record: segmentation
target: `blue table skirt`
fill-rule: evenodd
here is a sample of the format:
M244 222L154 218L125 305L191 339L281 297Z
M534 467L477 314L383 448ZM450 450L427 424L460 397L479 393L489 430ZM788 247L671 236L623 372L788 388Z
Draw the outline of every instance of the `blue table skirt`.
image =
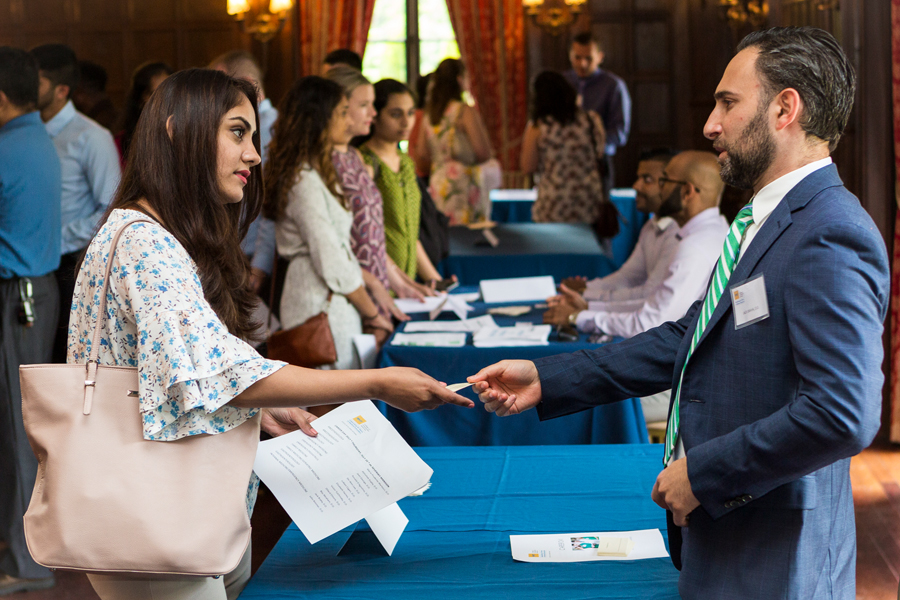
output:
M581 275L590 278L605 276L622 265L634 248L641 228L646 221L647 216L637 211L634 198L614 197L613 201L621 213L620 233L610 241L606 251L598 242L590 226L585 224L541 223L523 223L499 224L493 231L501 243L495 248L487 244L480 230L470 230L465 227L451 227L450 232L450 254L439 266L442 274L455 274L463 285L477 285L481 279L551 275L558 281L571 276Z
M382 410L408 443L414 446L535 445L647 443L647 434L640 402L634 399L594 408L590 410L542 422L538 418L536 411L530 411L516 418L501 418L486 412L469 387L463 394L476 400L476 409L447 406L417 413L406 413L379 403ZM596 348L596 344L589 344L585 334L576 342L559 342L553 333L549 346L477 348L471 345L470 335L464 348L428 348L385 345L379 357L378 367L399 366L415 367L448 384L463 382L484 367L504 359L530 359ZM516 318L493 316L499 326L512 326L518 321L541 323L543 308ZM485 314L488 306L483 303L473 303L474 311L469 314L469 318ZM440 319L457 319L450 313L443 313ZM471 291L476 288L467 288L460 291Z
M400 506L410 521L390 558L363 524L354 534L348 529L311 546L292 524L242 594L241 599L316 598L418 600L433 598L444 600L515 598L552 600L559 599L678 600L677 572L668 558L623 562L603 562L534 564L514 562L510 553L509 534L617 531L657 528L666 536L665 513L650 501L650 491L661 468L662 446L607 446L455 448L421 448L416 451L434 470L431 488L423 496L401 500Z

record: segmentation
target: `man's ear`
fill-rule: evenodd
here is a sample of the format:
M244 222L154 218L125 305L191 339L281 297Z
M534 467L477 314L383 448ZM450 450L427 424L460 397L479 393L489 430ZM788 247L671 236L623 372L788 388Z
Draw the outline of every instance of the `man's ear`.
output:
M166 121L166 128L168 136L171 141L173 138L174 120L174 115L170 115Z
M793 88L786 88L779 93L773 100L776 110L776 119L775 126L776 130L781 130L795 122L799 122L801 113L803 109L803 102L798 92Z
M71 90L70 86L62 84L58 84L54 89L54 95L61 99L69 99Z

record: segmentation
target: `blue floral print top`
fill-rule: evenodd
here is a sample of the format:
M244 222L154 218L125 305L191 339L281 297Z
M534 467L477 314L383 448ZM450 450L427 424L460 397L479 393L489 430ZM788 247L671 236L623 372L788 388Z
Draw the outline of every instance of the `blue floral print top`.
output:
M247 343L229 333L205 298L195 263L175 237L157 223L140 222L130 225L120 239L115 253L107 298L107 315L101 330L99 364L137 367L144 439L167 442L196 434L217 434L236 427L255 415L259 410L227 406L230 401L255 382L279 370L285 363L264 359ZM68 363L85 363L89 357L110 246L117 231L129 220L148 217L137 211L116 209L90 243L76 282L68 332ZM258 481L253 475L247 501L251 507Z

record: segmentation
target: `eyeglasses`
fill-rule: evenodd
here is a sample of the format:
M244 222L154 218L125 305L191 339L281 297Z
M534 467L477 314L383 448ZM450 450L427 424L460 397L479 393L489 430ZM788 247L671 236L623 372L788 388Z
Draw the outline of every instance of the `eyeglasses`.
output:
M660 176L657 180L660 185L663 185L667 183L670 183L678 185L685 185L692 184L697 191L701 191L698 187L690 182L681 180L677 180L669 178L664 176Z

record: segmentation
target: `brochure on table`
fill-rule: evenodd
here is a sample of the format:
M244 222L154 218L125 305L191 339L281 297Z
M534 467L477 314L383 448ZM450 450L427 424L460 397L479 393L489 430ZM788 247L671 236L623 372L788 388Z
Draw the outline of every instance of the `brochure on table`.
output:
M403 333L443 332L471 332L473 333L486 328L497 328L497 324L491 315L484 315L474 318L461 320L439 321L410 321L403 325Z
M557 294L553 276L540 276L538 277L529 277L482 280L479 287L484 303L497 303L543 301Z
M572 533L528 535L509 535L513 560L524 562L577 562L611 560L623 561L668 557L663 538L659 529L650 529L637 531ZM616 556L611 554L626 554Z
M461 319L465 319L469 310L473 310L472 306L467 303L460 295L442 294L438 296L427 297L422 301L411 299L396 299L395 304L400 310L407 314L428 313L431 320L433 320L442 312L450 311L455 313Z
M391 554L408 521L395 503L429 483L433 471L412 449L373 404L368 401L346 403L315 421L316 438L297 431L260 443L254 466L254 470L279 501L288 514L311 543L315 543L365 518L387 552Z

